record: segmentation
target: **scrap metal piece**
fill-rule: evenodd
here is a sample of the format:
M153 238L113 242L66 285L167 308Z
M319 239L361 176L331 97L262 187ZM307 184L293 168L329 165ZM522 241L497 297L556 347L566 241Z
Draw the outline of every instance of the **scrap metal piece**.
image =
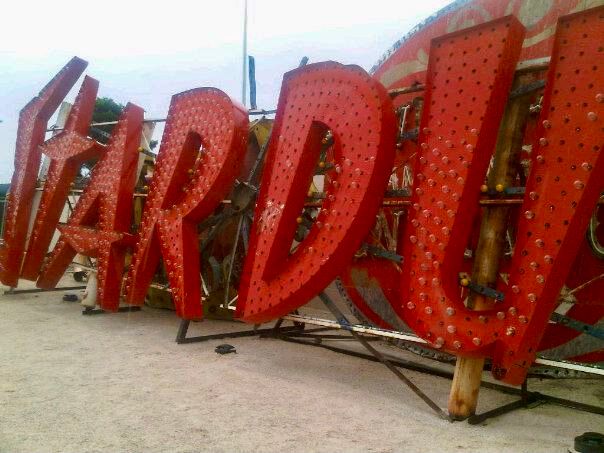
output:
M222 344L217 346L216 345L215 352L222 355L223 355L231 353L235 353L236 354L237 352L235 347L229 344Z
M575 437L574 442L574 450L580 453L604 453L604 434L595 432L587 432L579 436Z

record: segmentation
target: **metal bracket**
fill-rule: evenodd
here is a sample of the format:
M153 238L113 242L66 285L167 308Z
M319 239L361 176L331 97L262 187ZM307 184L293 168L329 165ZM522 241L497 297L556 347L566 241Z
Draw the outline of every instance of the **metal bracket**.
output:
M565 326L569 328L586 334L595 337L599 339L604 340L604 329L599 328L591 325L571 318L560 314L555 312L553 312L550 317L551 320L557 323Z
M275 326L270 328L259 329L259 324L254 325L253 329L249 330L230 332L215 334L190 337L186 337L191 320L182 319L175 340L177 344L183 344L199 342L218 339L235 338L254 336L264 334L270 334L274 335L279 332L283 331L284 332L300 331L304 330L304 325L297 325L286 327L281 326L283 320L279 320Z
M362 250L366 251L369 254L381 258L387 259L395 262L399 264L403 264L403 256L399 255L394 252L372 245L365 243L362 246Z
M501 292L489 287L475 283L470 281L467 286L467 288L474 292L496 300L501 302L505 299L505 295Z

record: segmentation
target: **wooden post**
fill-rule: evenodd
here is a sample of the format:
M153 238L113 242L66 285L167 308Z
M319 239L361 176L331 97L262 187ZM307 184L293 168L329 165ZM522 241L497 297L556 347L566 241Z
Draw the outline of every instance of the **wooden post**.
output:
M488 176L488 187L502 189L514 184L518 171L518 164L524 136L525 125L528 118L531 97L530 94L510 100L506 108L499 131L493 165ZM508 226L508 220L510 208L506 206L484 207L479 239L475 255L472 279L474 283L492 288L497 281L500 260L505 250L505 243ZM448 403L449 415L455 419L464 419L475 414L485 358L458 357ZM478 293L471 293L468 299L468 308L483 310L491 308L495 302ZM518 76L513 87L519 86L523 77Z

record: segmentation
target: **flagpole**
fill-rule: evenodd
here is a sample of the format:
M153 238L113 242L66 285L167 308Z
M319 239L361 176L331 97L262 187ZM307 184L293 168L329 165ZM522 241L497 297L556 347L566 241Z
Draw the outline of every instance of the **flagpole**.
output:
M246 105L247 83L247 72L246 74L247 66L247 0L244 0L244 10L243 33L243 50L242 73L242 102L244 106Z

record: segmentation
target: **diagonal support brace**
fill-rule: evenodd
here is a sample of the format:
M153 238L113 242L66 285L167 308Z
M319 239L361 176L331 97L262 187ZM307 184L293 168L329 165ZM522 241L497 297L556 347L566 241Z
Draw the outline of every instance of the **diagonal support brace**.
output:
M343 329L346 330L374 356L402 381L418 396L441 418L448 421L452 421L448 414L443 410L396 367L381 353L376 349L362 336L350 328L351 324L345 316L324 291L318 295L321 300L334 316Z

